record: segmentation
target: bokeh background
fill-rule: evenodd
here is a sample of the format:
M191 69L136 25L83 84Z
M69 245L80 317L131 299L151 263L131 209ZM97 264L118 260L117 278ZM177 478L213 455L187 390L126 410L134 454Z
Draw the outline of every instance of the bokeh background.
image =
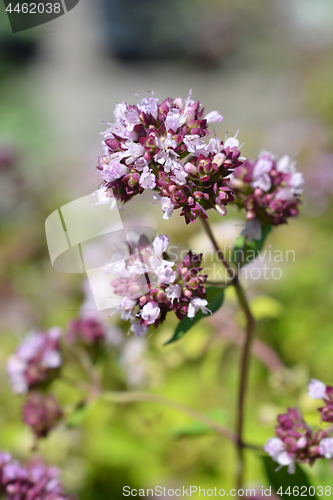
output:
M0 8L0 295L1 334L0 341L0 446L22 460L30 456L32 433L20 422L21 398L12 396L5 371L6 359L29 330L57 325L65 329L70 319L79 315L82 303L88 301L83 275L58 274L51 268L44 232L45 217L62 205L96 190L101 180L95 168L101 149L102 120L112 121L114 105L119 101L136 102L135 93L144 98L148 89L161 99L188 95L189 88L208 110L218 109L225 119L214 127L218 135L239 133L243 154L254 158L264 147L279 155L297 155L299 168L305 175L305 195L299 218L276 230L267 243L272 250L295 250L295 261L278 263L284 273L280 280L248 279L245 283L258 323L258 339L254 347L247 403L246 438L261 446L273 433L276 415L297 403L311 423L319 423L319 415L305 392L310 376L333 383L333 235L333 4L331 0L225 0L166 2L147 0L81 0L75 9L49 24L13 35L2 2ZM50 462L60 467L65 486L84 500L121 498L124 484L133 488L189 486L233 488L234 484L235 453L232 444L178 412L149 403L118 405L99 402L92 407L79 427L69 429L63 424L40 446L40 452ZM199 323L181 342L163 347L177 322L169 319L150 339L126 338L126 328L113 317L109 328L124 328L111 350L103 379L106 387L122 390L144 388L169 397L207 413L228 426L233 426L242 318L237 312L234 297L230 293L222 310L207 321ZM177 249L210 249L199 222L186 227L181 217L162 221L160 206L150 205L150 196L145 195L124 208L124 219L157 228L160 233L166 232ZM231 209L224 220L212 213L211 219L221 244L231 244L241 230L243 218ZM246 486L268 485L259 455L247 453ZM307 471L314 485L332 485L333 464L324 459ZM55 384L54 391L69 406L81 396L60 382Z

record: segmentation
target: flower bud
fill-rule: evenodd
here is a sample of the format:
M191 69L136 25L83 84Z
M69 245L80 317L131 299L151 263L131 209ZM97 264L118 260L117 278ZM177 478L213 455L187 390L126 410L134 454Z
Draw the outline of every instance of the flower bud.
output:
M218 165L219 168L223 163L225 161L226 157L223 153L219 153L215 155L212 161L213 161L213 163Z
M216 211L222 216L225 216L227 214L227 210L225 206L216 204L215 207Z
M185 164L184 168L185 172L195 177L196 176L198 175L198 170L196 166L189 162Z

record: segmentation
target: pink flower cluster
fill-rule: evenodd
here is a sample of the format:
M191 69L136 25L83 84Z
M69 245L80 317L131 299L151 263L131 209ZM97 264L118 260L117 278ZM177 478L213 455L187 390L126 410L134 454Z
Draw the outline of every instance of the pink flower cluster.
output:
M291 408L286 414L278 415L278 421L279 425L276 428L276 437L269 439L264 448L267 453L281 466L288 465L288 472L293 473L295 469L295 462L313 464L316 459L322 458L320 451L320 443L326 436L324 431L319 430L314 434L304 421L300 412L297 408Z
M261 226L266 224L273 225L279 225L287 222L287 218L296 216L298 213L298 207L300 203L300 196L303 191L303 177L301 173L296 171L295 162L286 155L278 160L273 154L265 151L261 153L257 160L253 162L246 160L242 166L238 167L232 175L230 186L235 194L236 202L240 208L245 208L248 224L243 233L251 239L260 239L261 235Z
M52 430L61 419L63 415L63 413L53 395L46 395L36 392L29 393L29 395L23 407L23 420L33 431L36 438L46 437L50 430Z
M278 416L278 425L276 428L276 437L269 439L264 448L267 453L281 466L288 466L288 472L293 473L295 469L295 462L306 463L313 465L316 460L324 457L328 459L333 458L333 445L332 428L323 429L319 428L313 432L309 426L305 423L301 414L297 408L289 409L287 413ZM309 396L314 399L323 399L327 405L323 408L319 408L322 418L325 422L333 422L332 414L333 398L333 387L327 386L318 380L312 379L309 385L308 392Z
M214 208L222 215L226 214L225 204L234 200L233 193L228 186L230 173L242 163L240 159L239 143L236 137L227 139L225 143L216 137L210 139L208 144L203 140L209 134L208 123L221 121L222 117L217 111L213 111L204 116L204 109L200 109L200 102L191 100L191 92L186 100L168 98L161 102L152 96L143 99L139 105L129 105L124 102L117 104L114 114L115 122L109 125L104 135L104 156L100 157L98 167L103 180L103 194L111 187L115 197L125 202L146 189L155 190L158 194L153 198L160 202L164 214L163 218L168 219L174 210L179 208L187 223L195 221L197 217L207 218L206 210Z
M8 358L7 369L12 389L15 394L28 394L23 407L23 420L32 430L36 438L46 437L51 430L59 423L63 416L62 410L53 395L47 394L53 381L60 376L60 368L63 362L60 343L61 331L57 326L46 332L40 331L31 333L23 341L14 354ZM109 331L104 324L91 317L88 317L70 321L66 339L72 349L74 344L86 350L93 362L102 350L101 341L109 342Z
M12 458L10 454L0 452L0 497L9 500L74 500L74 497L67 495L64 490L59 480L59 471L54 467L49 467L39 460L35 460L24 466Z
M118 308L122 319L131 321L131 331L137 336L145 335L152 324L156 327L165 319L167 313L173 310L180 320L187 316L192 319L200 309L205 313L209 312L207 308L206 292L204 286L207 276L200 275L200 266L202 255L194 255L190 251L178 265L175 272L173 268L175 263L165 259L169 241L166 234L155 238L151 246L141 237L137 243L131 243L131 257L114 262L108 265L107 269L113 276L111 283L115 294L121 297Z
M106 333L106 327L102 323L91 317L82 318L71 320L69 324L68 329L66 336L66 340L71 344L76 342L82 344L86 346L97 344L105 339Z
M36 437L45 437L48 433L58 422L62 416L62 412L54 397L50 395L45 395L40 392L36 392L35 389L42 391L47 389L51 383L59 374L62 363L62 358L60 348L60 341L61 331L59 327L55 327L46 332L41 331L30 333L23 341L15 353L9 357L7 364L7 370L12 388L14 394L24 394L29 393L23 408L23 420L32 430Z
M47 332L40 331L31 333L23 342L14 354L9 357L7 365L7 370L14 394L25 394L32 388L46 386L57 375L62 362L60 350L60 341L61 331L58 327L54 327Z

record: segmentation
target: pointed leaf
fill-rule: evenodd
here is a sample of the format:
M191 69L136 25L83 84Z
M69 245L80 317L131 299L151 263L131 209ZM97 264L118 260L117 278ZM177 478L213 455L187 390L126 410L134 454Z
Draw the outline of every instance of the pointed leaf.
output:
M301 490L302 486L306 497L310 496L316 500L315 490L312 486L311 491L313 490L314 495L309 495L309 487L311 485L307 476L301 467L296 463L295 473L289 474L286 465L276 472L276 469L280 466L268 456L264 456L263 459L265 469L268 480L275 492L279 491L279 495L281 498L289 500L297 496L301 496L302 491ZM287 490L292 494L285 493ZM295 487L294 493L292 492Z
M170 340L165 343L165 345L169 344L178 340L184 336L199 320L208 316L200 310L192 319L187 317L183 318L179 323L176 328L174 334ZM222 306L224 298L224 289L220 287L206 287L207 302L208 301L207 307L211 312L212 314L218 310Z

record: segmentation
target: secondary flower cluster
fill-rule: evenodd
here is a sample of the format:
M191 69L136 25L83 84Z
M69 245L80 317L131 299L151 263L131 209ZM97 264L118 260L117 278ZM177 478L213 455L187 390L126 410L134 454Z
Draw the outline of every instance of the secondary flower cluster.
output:
M105 325L98 321L94 318L86 317L88 318L82 318L71 320L69 324L68 329L66 336L66 339L70 344L77 343L87 346L89 346L100 343L100 342L105 340L107 333Z
M7 365L7 371L9 376L12 389L15 394L29 394L23 408L23 419L26 424L30 426L36 438L45 437L48 433L58 422L62 417L62 411L57 402L53 396L44 394L44 392L55 378L59 376L62 359L60 348L60 343L61 331L59 327L55 327L46 332L40 331L31 333L24 340L15 353L9 357Z
M147 240L141 236L136 243L129 243L131 256L108 264L107 271L114 275L111 283L115 294L121 297L118 308L122 319L131 321L131 331L137 336L145 335L152 324L156 327L165 319L167 313L173 310L180 320L187 316L192 319L200 309L205 313L209 312L207 308L206 292L204 286L207 276L200 274L200 266L202 255L195 255L190 251L178 265L175 272L173 268L175 263L165 259L169 241L166 234L155 238L151 246Z
M204 116L204 109L200 107L199 101L192 101L191 92L185 102L180 98L173 99L169 98L160 103L158 99L151 96L144 99L138 105L129 105L124 102L117 104L114 112L115 122L109 125L104 135L104 156L100 157L98 168L103 179L103 194L111 187L115 197L125 202L146 189L154 190L159 193L153 198L160 202L166 220L170 217L174 209L181 208L187 223L195 221L197 217L207 218L206 211L214 207L222 216L226 214L225 204L235 199L228 185L231 172L243 163L240 159L239 143L236 137L221 141L216 137L211 138L208 144L203 140L209 134L208 123L221 121L222 117L217 111L213 111Z
M332 429L317 429L314 433L311 429L304 421L300 411L296 408L291 408L287 413L278 416L278 425L276 428L276 437L269 439L264 448L267 453L281 466L288 466L288 472L293 473L295 469L295 462L306 463L313 465L316 460L324 457L329 459L333 457L333 444ZM333 387L325 386L322 382L312 379L309 385L308 394L314 399L322 399L327 403L325 407L319 409L323 420L327 422L333 422L333 415L332 411L333 401Z
M53 395L46 395L35 392L29 394L23 408L23 420L32 430L36 438L46 437L48 434L57 424L63 418L63 413Z
M9 500L74 500L74 497L68 496L65 492L59 480L59 471L54 467L49 467L39 460L35 460L24 466L12 458L10 454L6 453L0 452L0 497Z
M37 332L32 332L23 342L15 353L9 357L7 369L14 394L24 394L33 388L45 387L57 375L62 362L60 350L60 342L61 330L56 327L46 332L41 331Z
M274 155L265 151L253 162L248 160L244 161L243 165L237 168L233 174L230 186L234 192L236 197L236 202L241 208L245 208L248 223L243 234L249 237L250 240L255 239L260 239L261 235L261 226L266 224L273 225L279 225L287 222L287 218L296 216L298 213L298 207L300 203L300 196L303 191L303 177L301 173L297 172L295 166L296 162L287 156L282 157L278 160Z

